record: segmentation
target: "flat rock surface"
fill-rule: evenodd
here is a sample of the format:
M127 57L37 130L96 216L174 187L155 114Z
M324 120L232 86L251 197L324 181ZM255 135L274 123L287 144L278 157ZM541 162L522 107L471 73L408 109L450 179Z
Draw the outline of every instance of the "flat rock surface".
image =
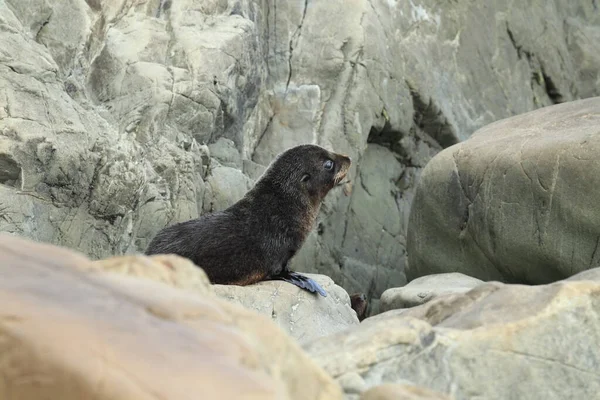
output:
M441 295L466 292L484 282L460 273L446 273L442 274L429 275L418 278L399 288L392 288L385 291L382 295L380 301L380 310L382 312L394 309L407 308L423 304Z
M245 399L342 399L339 387L301 351L299 347L267 318L208 294L192 293L157 282L155 268L170 268L163 262L149 268L151 279L143 279L134 270L131 277L119 272L101 271L97 264L92 271L84 271L89 260L72 252L0 234L0 356L3 378L0 388L0 398L21 399L51 398L56 399L195 399L199 397Z
M600 362L600 351L596 345L600 339L598 308L600 301L600 283L591 281L565 281L547 285L531 286L485 283L464 294L453 294L439 297L423 305L403 310L394 310L366 319L357 328L318 339L303 347L329 373L341 383L348 399L358 399L361 393L383 383L403 383L407 381L451 396L458 400L476 397L488 399L537 399L552 400L582 398L594 398L600 391L597 366Z
M600 196L600 113L600 97L548 107L493 123L477 131L469 140L451 147L436 155L423 171L411 212L409 227L409 267L406 272L409 279L444 272L460 272L480 279L535 284L552 282L600 265L600 217L597 200Z
M359 321L354 310L351 308L349 295L328 277L315 274L305 274L318 282L327 293L327 297L323 297L299 288L290 283L279 281L264 281L250 286L214 285L214 291L218 296L256 311L270 318L287 333L302 343L308 341L358 325Z

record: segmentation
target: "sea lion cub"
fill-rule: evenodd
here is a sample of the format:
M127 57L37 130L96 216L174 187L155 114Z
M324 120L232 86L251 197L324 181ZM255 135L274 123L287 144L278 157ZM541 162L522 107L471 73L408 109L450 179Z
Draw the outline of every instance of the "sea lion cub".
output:
M185 257L204 269L213 284L249 285L264 280L283 280L326 297L326 292L312 279L289 270L288 263L300 248L313 226L323 199L334 186L339 185L347 174L352 161L349 157L331 152L316 145L299 145L279 154L252 188L242 199L225 210L204 215L199 218L176 224L162 229L150 243L145 253L149 255L170 253Z

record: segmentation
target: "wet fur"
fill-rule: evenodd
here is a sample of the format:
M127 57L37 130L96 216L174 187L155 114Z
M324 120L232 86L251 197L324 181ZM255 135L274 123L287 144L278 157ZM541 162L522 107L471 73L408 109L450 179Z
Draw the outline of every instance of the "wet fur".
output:
M322 201L327 193L345 177L351 162L348 157L329 152L321 147L312 145L301 145L293 148L279 155L271 164L255 185L240 201L223 211L207 214L196 219L172 225L161 230L151 242L146 251L147 255L172 253L185 257L204 269L212 283L246 285L269 279L281 279L313 292L326 293L311 279L288 270L288 262L299 250L314 224ZM336 163L333 171L324 171L323 164L329 158ZM302 183L302 176L309 173L312 179Z

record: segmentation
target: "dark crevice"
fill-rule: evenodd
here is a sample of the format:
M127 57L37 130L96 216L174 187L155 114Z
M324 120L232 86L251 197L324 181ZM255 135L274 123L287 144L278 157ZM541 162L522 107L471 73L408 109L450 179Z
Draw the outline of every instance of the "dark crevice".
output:
M160 0L156 15L156 18L160 18L161 14L163 11L167 11L170 9L171 5L171 0Z
M393 129L388 118L386 109L384 108L381 113L381 116L385 119L384 126L380 128L375 126L371 127L371 129L367 141L369 143L373 143L378 144L384 147L390 148L402 138L403 134L399 130Z
M292 74L292 59L294 47L294 42L298 43L301 35L301 31L306 15L308 4L308 0L305 0L303 12L300 23L298 27L290 39L289 45L289 49L288 68L289 68L288 77L286 84L286 91L289 86L291 80Z
M253 150L253 154L255 154L263 139L271 125L275 115L272 115L266 125L264 129L260 135L255 145Z
M53 14L53 10L52 10L45 21L42 24L38 30L35 36L35 41L39 43L40 43L39 37L43 30L50 21L50 18L51 20Z
M116 221L119 217L124 219L124 214L114 214L110 215L102 214L93 215L95 216L95 218L108 222L110 225L114 225Z
M531 62L533 57L533 53L523 48L523 46L518 43L512 31L509 27L507 22L506 26L506 30L509 38L511 42L517 53L517 55L519 59L523 59L524 56L530 64L531 66Z
M550 76L546 74L543 68L541 70L545 90L548 96L553 103L554 104L558 104L564 101L562 95L554 83Z
M18 162L13 159L10 155L6 154L0 154L0 184L16 187L21 175L21 167Z
M537 84L543 87L548 97L553 104L558 104L564 102L563 97L550 76L546 74L544 69L539 62L534 60L534 54L531 52L524 49L517 41L513 33L507 23L506 30L509 38L517 53L519 59L526 58L529 64L529 66L533 71L531 81L531 88L534 92L534 86ZM538 102L534 99L534 104L538 104Z
M17 74L20 74L15 68L9 65L6 65L11 71Z
M432 138L444 149L459 142L453 128L437 105L431 99L425 100L418 91L413 88L407 81L406 83L410 92L413 101L414 113L414 121L415 125Z

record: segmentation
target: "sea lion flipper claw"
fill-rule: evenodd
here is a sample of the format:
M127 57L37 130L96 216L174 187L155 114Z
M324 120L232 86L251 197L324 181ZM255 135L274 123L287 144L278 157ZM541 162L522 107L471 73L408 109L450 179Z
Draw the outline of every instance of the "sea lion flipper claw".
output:
M309 291L313 293L317 293L324 297L328 296L326 292L317 282L310 278L295 272L287 271L283 271L279 274L271 277L270 279L275 280L282 280L295 285L301 288Z

